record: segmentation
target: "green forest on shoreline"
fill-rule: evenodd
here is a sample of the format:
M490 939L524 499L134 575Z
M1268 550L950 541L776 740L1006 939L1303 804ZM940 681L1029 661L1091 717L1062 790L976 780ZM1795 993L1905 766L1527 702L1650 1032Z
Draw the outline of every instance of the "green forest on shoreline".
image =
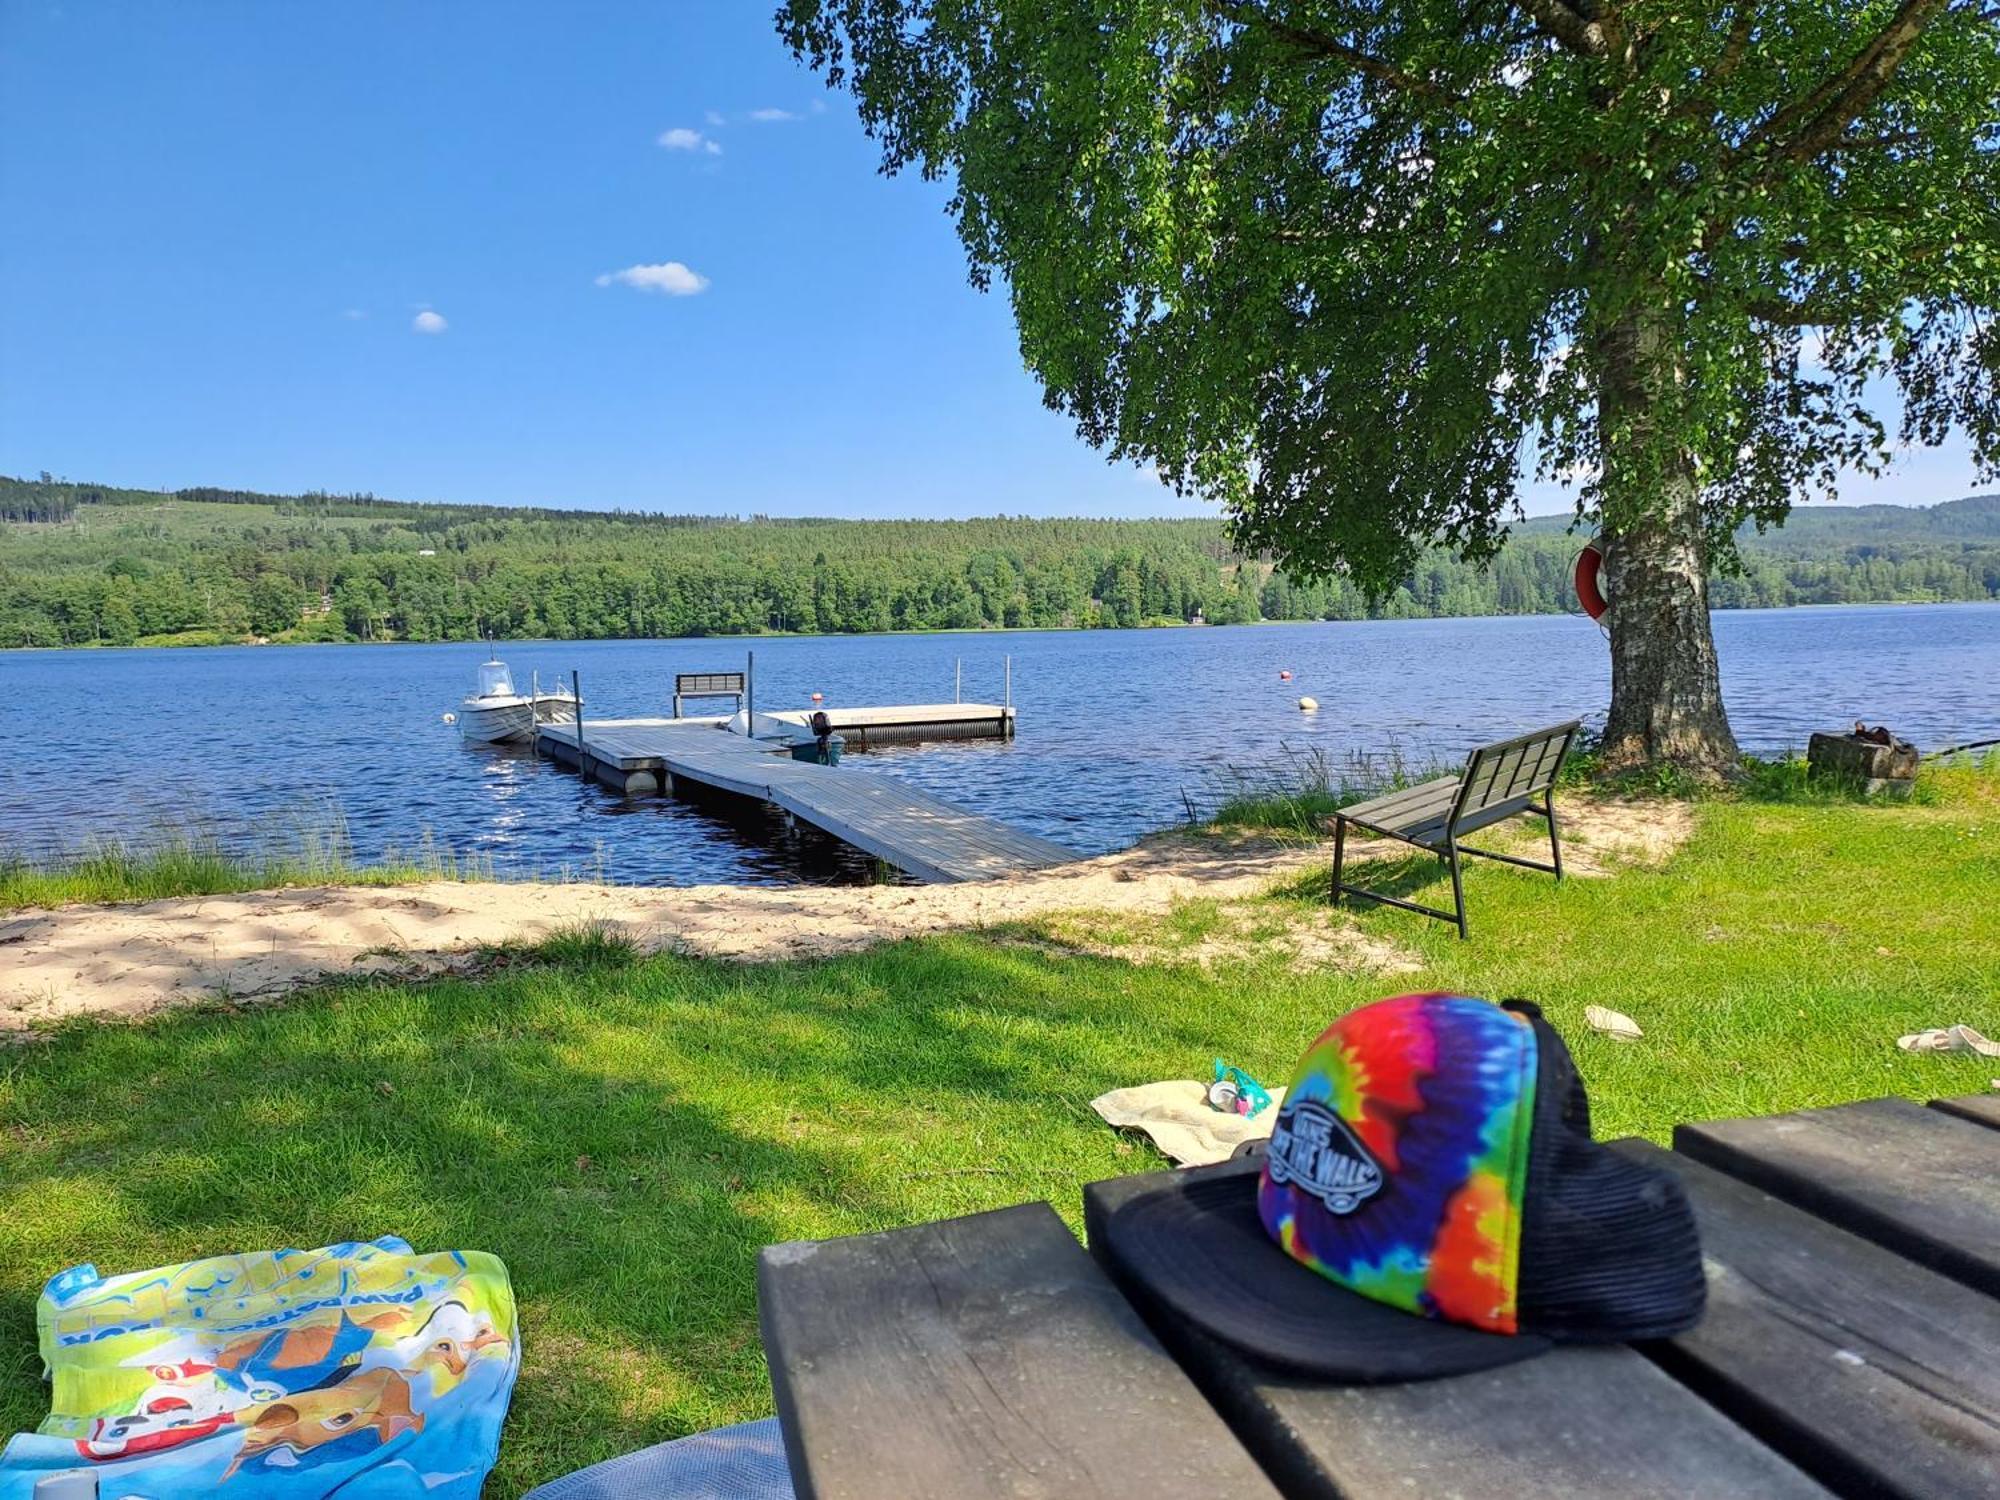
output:
M1581 541L1559 517L1520 522L1499 556L1485 569L1430 551L1388 597L1372 602L1347 578L1308 583L1232 550L1221 521L1206 519L799 520L398 502L362 495L279 496L209 489L155 492L42 479L0 478L0 647L475 639L483 635L569 639L988 628L1130 628L1154 625L1575 612L1569 574ZM1798 511L1784 529L1743 538L1741 570L1714 581L1716 607L2000 599L2000 494L1919 507L1821 507Z

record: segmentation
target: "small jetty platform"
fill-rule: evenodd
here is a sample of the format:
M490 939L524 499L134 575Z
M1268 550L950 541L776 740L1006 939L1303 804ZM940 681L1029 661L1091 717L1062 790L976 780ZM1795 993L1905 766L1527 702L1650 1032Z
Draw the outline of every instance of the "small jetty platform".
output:
M576 724L545 723L537 728L537 749L627 795L669 793L685 783L762 801L926 882L941 883L995 878L1070 862L1080 856L1061 845L956 807L901 780L791 759L785 744L729 733L720 718L585 720L580 746ZM1013 710L990 705L954 704L826 711L836 731L855 743L1012 735ZM759 714L757 719L797 722L803 734L806 714Z

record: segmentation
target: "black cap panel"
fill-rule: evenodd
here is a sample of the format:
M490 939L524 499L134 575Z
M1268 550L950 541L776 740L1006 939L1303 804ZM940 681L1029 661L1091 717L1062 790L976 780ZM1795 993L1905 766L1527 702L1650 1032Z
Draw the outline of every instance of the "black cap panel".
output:
M1681 1186L1670 1174L1611 1152L1590 1137L1588 1101L1575 1065L1560 1035L1537 1015L1530 1018L1540 1047L1537 1094L1524 1202L1519 1291L1520 1327L1562 1341L1605 1342L1670 1336L1698 1323L1705 1307L1706 1287L1695 1217Z

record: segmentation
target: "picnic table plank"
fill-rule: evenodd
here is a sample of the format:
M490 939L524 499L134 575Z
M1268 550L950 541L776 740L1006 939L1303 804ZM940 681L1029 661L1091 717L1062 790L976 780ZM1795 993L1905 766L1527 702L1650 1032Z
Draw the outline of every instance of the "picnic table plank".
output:
M1683 1124L1674 1131L1675 1149L1986 1293L2000 1295L2000 1134L1955 1116L1892 1097L1777 1116Z
M1476 1496L1483 1500L1575 1494L1614 1500L1683 1500L1689 1496L1790 1500L1829 1492L1642 1356L1623 1346L1567 1347L1513 1366L1447 1379L1368 1387L1334 1386L1257 1364L1170 1315L1120 1268L1102 1227L1121 1206L1162 1187L1177 1174L1155 1173L1090 1184L1085 1191L1086 1222L1093 1251L1289 1497L1322 1500L1408 1500L1414 1496ZM1194 1169L1215 1174L1256 1171L1255 1162Z
M1708 1273L1709 1308L1701 1325L1653 1350L1667 1370L1836 1490L1924 1500L1982 1500L1994 1492L2000 1455L2000 1303L1712 1168L1643 1141L1623 1140L1611 1149L1679 1176L1696 1211Z
M1986 1126L2000 1130L2000 1092L1937 1099L1930 1101L1930 1108Z
M775 1246L762 1252L758 1278L763 1339L797 1493L804 1500L1013 1497L1019 1500L1151 1500L1166 1494L1276 1500L1270 1482L1048 1205L1039 1203L873 1235Z

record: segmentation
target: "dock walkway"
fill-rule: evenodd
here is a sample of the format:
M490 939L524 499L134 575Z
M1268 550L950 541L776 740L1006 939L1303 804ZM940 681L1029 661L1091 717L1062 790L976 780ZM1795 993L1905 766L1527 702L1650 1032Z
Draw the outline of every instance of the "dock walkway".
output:
M954 806L906 782L860 771L791 760L781 747L725 732L712 720L585 720L581 755L574 724L543 724L538 733L540 748L623 792L670 791L676 783L692 783L767 803L925 881L943 883L994 878L1074 861L1078 854L1061 845Z

